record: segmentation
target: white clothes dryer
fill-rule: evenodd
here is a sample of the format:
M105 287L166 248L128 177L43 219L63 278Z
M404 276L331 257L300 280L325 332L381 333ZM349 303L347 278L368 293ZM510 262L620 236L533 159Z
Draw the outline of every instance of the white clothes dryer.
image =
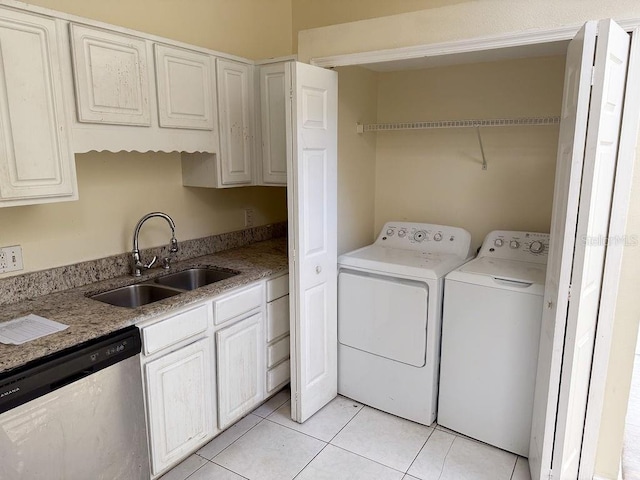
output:
M455 431L522 456L528 456L540 333L549 238L548 234L527 232L495 231L487 235L477 258L448 274L445 281L438 423Z
M340 256L338 262L338 393L386 412L429 426L435 420L436 412L443 284L445 275L469 259L470 233L460 228L429 224L402 222L390 222L385 225L374 244Z

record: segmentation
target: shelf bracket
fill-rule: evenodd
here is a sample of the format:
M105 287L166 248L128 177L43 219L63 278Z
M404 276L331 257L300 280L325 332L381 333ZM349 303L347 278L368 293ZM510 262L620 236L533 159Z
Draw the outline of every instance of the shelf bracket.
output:
M480 130L480 126L479 125L475 125L475 127L481 152L482 158L482 170L487 170L487 163L485 153L483 146Z

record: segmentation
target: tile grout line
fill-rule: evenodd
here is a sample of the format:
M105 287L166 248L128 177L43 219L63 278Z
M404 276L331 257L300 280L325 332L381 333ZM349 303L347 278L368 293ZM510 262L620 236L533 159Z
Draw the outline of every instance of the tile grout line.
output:
M349 400L360 405L360 407L356 413L347 421L343 427L339 429L339 431L327 442L331 444L332 441L350 424L360 413L365 407L365 405L359 402L355 402L354 400L350 399ZM349 398L347 397L342 397L345 398Z
M343 447L338 446L333 444L328 444L335 448L339 449L345 452L355 455L359 457L377 464L394 471L400 473L404 475L408 474L407 473L390 466L362 455L358 453L351 451Z
M325 444L319 452L315 455L313 457L310 461L306 463L303 467L291 480L295 480L319 455L330 444L325 442Z
M304 435L315 440L320 441L326 444L330 443L328 442L305 432L300 431L285 425L283 425L268 418L267 418L262 419L271 423L271 424L279 426L300 434Z
M203 459L205 460L205 463L203 464L191 473L186 476L183 480L186 480L193 475L198 471L205 466L208 461L207 459ZM170 470L164 474L163 475L163 476L172 471ZM162 477L159 479L162 480ZM178 466L176 465L177 466L173 468L175 468Z
M422 445L409 465L404 473L407 474L426 445L426 444L431 437L434 433L436 429L433 426L432 430L427 437L427 438Z
M447 458L452 449L454 444L458 437L457 435L454 435L454 438L449 447L446 454L445 455L442 464L441 471L438 477L438 480L440 480L444 472Z
M206 459L206 457L202 457L209 461L215 464L214 459L234 444L241 438L265 420L264 418L256 415L256 416L261 419L254 425L241 435L232 442L217 453L214 457L210 459ZM225 467L216 463L216 465L218 465L224 468L226 468ZM239 421L234 424L235 425L240 422ZM239 474L236 472L232 472L237 474ZM225 431L221 432L222 433Z
M268 421L271 423L275 424L293 431L304 435L314 439L325 443L330 444L333 439L357 416L364 406L364 405L360 403L361 407L357 413L342 427L340 429L329 441L314 436L308 433L298 430L286 425L277 422L267 417L263 419ZM353 403L358 403L357 401ZM276 412L274 411L272 414Z
M509 480L513 480L518 459L519 456L516 456L515 460Z

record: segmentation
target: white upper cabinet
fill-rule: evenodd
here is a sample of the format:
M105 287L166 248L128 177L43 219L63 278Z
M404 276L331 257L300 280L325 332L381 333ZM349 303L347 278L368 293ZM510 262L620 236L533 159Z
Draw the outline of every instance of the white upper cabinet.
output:
M57 24L54 19L4 9L0 10L0 207L71 200L77 199L77 193L74 158L70 145L68 120L65 110L66 104L63 91Z
M219 59L217 61L217 78L219 109L220 133L220 182L222 186L252 183L253 106L253 95L252 66L234 61Z
M216 111L214 57L207 53L158 42L153 39L85 25L69 24L73 71L68 73L70 82L74 83L77 114L73 124L73 148L78 154L90 151L168 151L218 153L219 145Z
M215 126L214 97L212 90L212 58L208 55L163 45L155 44L155 53L158 97L159 123L161 127L194 129L213 130Z
M285 96L289 94L291 88L287 81L285 70L290 67L290 63L277 63L277 64L261 66L259 71L260 85L260 113L262 137L261 182L266 185L286 185L287 181L286 132L286 121Z
M74 72L78 122L115 124L139 126L151 126L149 98L149 76L146 45L144 40L133 37L78 25L70 24L71 42L74 61Z

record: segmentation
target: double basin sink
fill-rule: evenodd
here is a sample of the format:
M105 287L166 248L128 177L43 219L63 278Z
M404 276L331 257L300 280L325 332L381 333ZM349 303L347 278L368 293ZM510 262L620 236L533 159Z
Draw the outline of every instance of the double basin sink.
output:
M227 279L239 274L239 272L206 267L196 267L158 277L151 283L140 283L119 288L90 296L92 299L117 306L134 308L165 299L191 290Z

